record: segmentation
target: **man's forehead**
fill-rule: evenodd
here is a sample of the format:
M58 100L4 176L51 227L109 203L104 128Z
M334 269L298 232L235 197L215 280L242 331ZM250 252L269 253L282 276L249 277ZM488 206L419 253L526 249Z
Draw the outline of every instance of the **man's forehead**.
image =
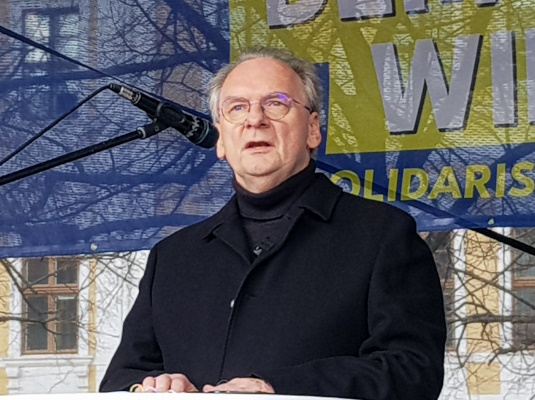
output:
M223 83L222 88L222 97L235 96L249 96L254 95L263 96L272 92L281 92L286 93L298 91L302 85L301 81L297 74L287 65L277 60L265 58L257 58L242 62L231 71Z

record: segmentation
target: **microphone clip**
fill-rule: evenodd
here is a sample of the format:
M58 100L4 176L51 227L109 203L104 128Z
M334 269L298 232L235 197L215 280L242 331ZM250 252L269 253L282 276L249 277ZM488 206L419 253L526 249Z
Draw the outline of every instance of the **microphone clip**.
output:
M146 139L159 133L164 130L170 126L156 118L150 123L137 128L136 130L139 134L139 139Z

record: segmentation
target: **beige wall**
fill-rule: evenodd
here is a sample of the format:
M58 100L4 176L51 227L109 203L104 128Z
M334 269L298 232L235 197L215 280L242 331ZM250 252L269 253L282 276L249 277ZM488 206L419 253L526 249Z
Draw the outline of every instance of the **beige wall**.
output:
M498 253L500 246L497 242L471 231L466 231L466 288L469 295L466 301L466 312L467 316L490 313L496 315L500 315L499 292L493 283L496 282L498 274ZM473 353L490 352L500 344L501 327L499 323L484 324L480 323L472 323L467 326L468 352Z
M499 291L493 283L498 278L498 253L500 249L500 243L471 231L467 231L465 236L466 256L465 279L468 296L466 300L466 313L467 317L484 314L500 315ZM468 392L472 394L501 394L500 376L502 366L498 363L479 363L471 362L466 365ZM484 324L479 322L468 324L466 333L467 341L467 350L468 354L481 353L493 353L501 344L501 324L497 323Z
M10 279L3 265L0 262L0 318L9 314L10 308ZM6 320L5 322L0 322L0 358L4 358L8 356L9 348L9 324ZM0 368L0 395L7 394L7 387L8 381L5 368Z

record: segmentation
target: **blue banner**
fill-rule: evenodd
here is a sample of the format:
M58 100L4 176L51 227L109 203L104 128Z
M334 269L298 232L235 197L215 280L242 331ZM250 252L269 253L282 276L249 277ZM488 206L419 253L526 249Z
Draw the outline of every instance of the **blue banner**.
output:
M387 0L304 0L288 2L282 0L122 1L56 0L44 3L12 0L0 4L0 177L136 130L151 121L145 114L114 93L106 89L43 134L39 132L97 90L115 81L173 102L199 116L208 118L207 83L213 74L243 48L253 45L282 46L315 63L324 85L323 140L318 156L318 167L349 192L404 208L416 217L420 230L443 230L461 227L535 226L535 168L535 7L527 0L518 2L519 7L489 1L485 8L475 2L429 4L417 1L394 2ZM215 151L194 146L176 131L170 129L145 140L139 140L0 186L0 257L55 255L147 249L166 235L215 213L232 195L232 173L227 164L216 159Z

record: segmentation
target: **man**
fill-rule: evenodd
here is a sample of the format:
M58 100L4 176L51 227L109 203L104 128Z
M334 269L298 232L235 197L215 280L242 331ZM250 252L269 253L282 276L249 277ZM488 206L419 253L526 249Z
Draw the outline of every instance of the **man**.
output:
M178 391L241 391L373 399L436 399L443 383L443 361L446 332L441 290L431 253L416 232L414 219L394 207L349 195L316 171L310 154L321 142L319 114L320 87L312 65L281 50L257 49L243 54L238 60L221 70L212 80L210 96L211 111L220 135L216 148L218 157L226 159L233 171L236 194L216 215L167 237L152 249L137 299L124 324L123 338L101 384L101 391L126 390L138 383L137 390Z

